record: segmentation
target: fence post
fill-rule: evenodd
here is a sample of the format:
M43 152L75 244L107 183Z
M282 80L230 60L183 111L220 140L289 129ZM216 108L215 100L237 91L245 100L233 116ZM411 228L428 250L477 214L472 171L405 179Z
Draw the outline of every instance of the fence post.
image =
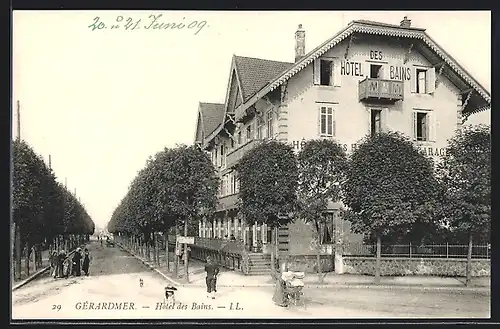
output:
M446 244L446 257L447 259L449 254L448 247L448 241Z
M413 257L412 256L412 253L411 242L409 242L409 258Z

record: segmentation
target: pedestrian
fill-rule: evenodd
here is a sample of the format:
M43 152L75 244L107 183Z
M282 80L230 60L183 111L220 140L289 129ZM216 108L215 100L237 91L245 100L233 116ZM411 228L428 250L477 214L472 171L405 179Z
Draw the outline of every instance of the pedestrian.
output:
M207 297L208 298L210 298L215 299L217 290L217 276L219 273L219 265L212 261L212 259L209 255L207 258L207 263L205 267L206 275Z
M279 269L275 269L272 273L272 277L274 278L275 284L275 288L272 300L277 305L283 307L287 307L287 300L285 294L285 286L286 284L282 277L282 273Z
M89 274L90 256L89 251L86 247L84 250L83 264L82 269L85 275L86 276L90 275Z
M72 261L69 257L64 260L62 268L63 268L62 273L62 277L64 278L68 278L72 273L73 266L72 265Z
M66 258L66 254L64 250L61 250L59 253L57 260L57 277L59 278L63 278L64 276L64 269L63 267L64 261Z
M57 277L57 273L58 267L57 269L58 261L58 254L56 250L53 250L50 256L51 275L51 276L55 278Z
M73 257L73 274L76 276L81 276L81 261L82 257L81 253L81 249L78 247Z
M236 241L235 235L233 234L231 234L230 239L232 241Z

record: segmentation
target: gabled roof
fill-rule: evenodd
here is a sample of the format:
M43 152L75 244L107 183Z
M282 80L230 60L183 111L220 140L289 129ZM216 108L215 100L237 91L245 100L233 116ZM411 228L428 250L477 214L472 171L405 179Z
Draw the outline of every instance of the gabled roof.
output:
M250 107L258 100L263 97L269 92L277 88L318 58L324 54L330 49L355 33L378 35L382 35L420 40L436 53L445 64L484 100L484 105L477 109L473 109L470 111L478 111L491 106L491 94L482 86L429 36L424 29L416 28L408 28L395 25L363 20L357 20L350 23L344 28L336 34L318 46L271 81L247 101L238 108L236 112L240 113Z
M216 103L203 103L199 102L199 116L201 117L201 121L202 127L197 127L197 132L201 128L204 136L207 136L216 130L224 118L224 104Z
M222 103L222 113L220 113L220 120L212 131L208 132L209 128L205 130L205 135L207 140L212 140L220 131L224 127L225 119L227 114L233 113L230 102L231 87L234 82L232 77L236 77L236 84L241 92L236 93L242 96L243 100L243 104L251 98L255 93L261 89L287 69L293 65L293 63L270 60L233 55L225 101L225 105Z
M237 74L239 79L243 97L245 102L257 92L294 64L292 63L256 58L238 56L234 56Z

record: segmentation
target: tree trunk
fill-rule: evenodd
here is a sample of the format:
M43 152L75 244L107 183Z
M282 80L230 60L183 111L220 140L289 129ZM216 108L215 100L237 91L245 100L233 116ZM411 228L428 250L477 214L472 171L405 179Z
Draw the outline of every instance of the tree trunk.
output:
M316 232L317 244L316 248L317 254L316 253L317 268L318 278L318 282L321 283L323 282L322 272L321 263L321 247L320 234L317 229Z
M165 230L165 235L164 233L165 239L165 241L166 261L167 272L170 272L170 262L169 251L168 234L168 230Z
M472 282L471 283L472 273L472 265L471 267L472 259L472 233L469 233L469 237L468 252L467 256L466 273L466 286L469 287L471 286Z
M179 261L178 249L177 238L179 234L179 229L178 224L176 221L175 230L175 238L176 238L174 254L175 254L174 263L174 275L176 279L178 277Z
M271 271L272 273L276 272L276 265L275 267L276 261L276 256L278 243L276 238L277 234L277 228L275 227L272 228L271 241Z
M375 282L376 284L380 284L380 280L381 280L380 276L381 260L381 238L379 233L376 234L377 239L376 252L376 258L375 277Z
M15 279L18 280L21 278L21 260L22 256L21 243L21 234L19 225L16 224L14 228L15 232L15 272L14 270Z
M29 277L30 273L30 261L29 256L30 258L30 253L31 249L28 243L27 242L25 249L25 267L26 277Z
M184 245L184 269L186 282L189 283L188 263L188 245L186 242ZM188 235L188 219L186 218L184 222L184 236L187 237Z

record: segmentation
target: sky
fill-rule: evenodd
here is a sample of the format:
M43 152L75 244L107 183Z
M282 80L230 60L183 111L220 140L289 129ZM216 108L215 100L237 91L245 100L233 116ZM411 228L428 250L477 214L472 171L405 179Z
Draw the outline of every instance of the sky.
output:
M16 100L20 102L21 138L30 144L47 162L50 154L52 167L58 179L77 195L98 227L104 228L137 173L145 164L147 158L166 147L193 143L199 102L224 102L229 76L232 54L290 62L294 61L294 34L299 23L306 29L306 53L327 39L353 20L362 19L397 24L406 16L412 20L412 26L426 28L427 33L480 82L487 90L491 90L491 13L486 11L406 12L391 11L387 12L326 12L289 11L285 12L232 12L90 11L13 11L13 110ZM154 29L154 23L184 23L186 28L174 30ZM126 22L134 23L140 19L141 29L124 30ZM101 22L108 28L91 30ZM17 123L13 125L12 136L18 135ZM18 122L15 112L13 122Z

